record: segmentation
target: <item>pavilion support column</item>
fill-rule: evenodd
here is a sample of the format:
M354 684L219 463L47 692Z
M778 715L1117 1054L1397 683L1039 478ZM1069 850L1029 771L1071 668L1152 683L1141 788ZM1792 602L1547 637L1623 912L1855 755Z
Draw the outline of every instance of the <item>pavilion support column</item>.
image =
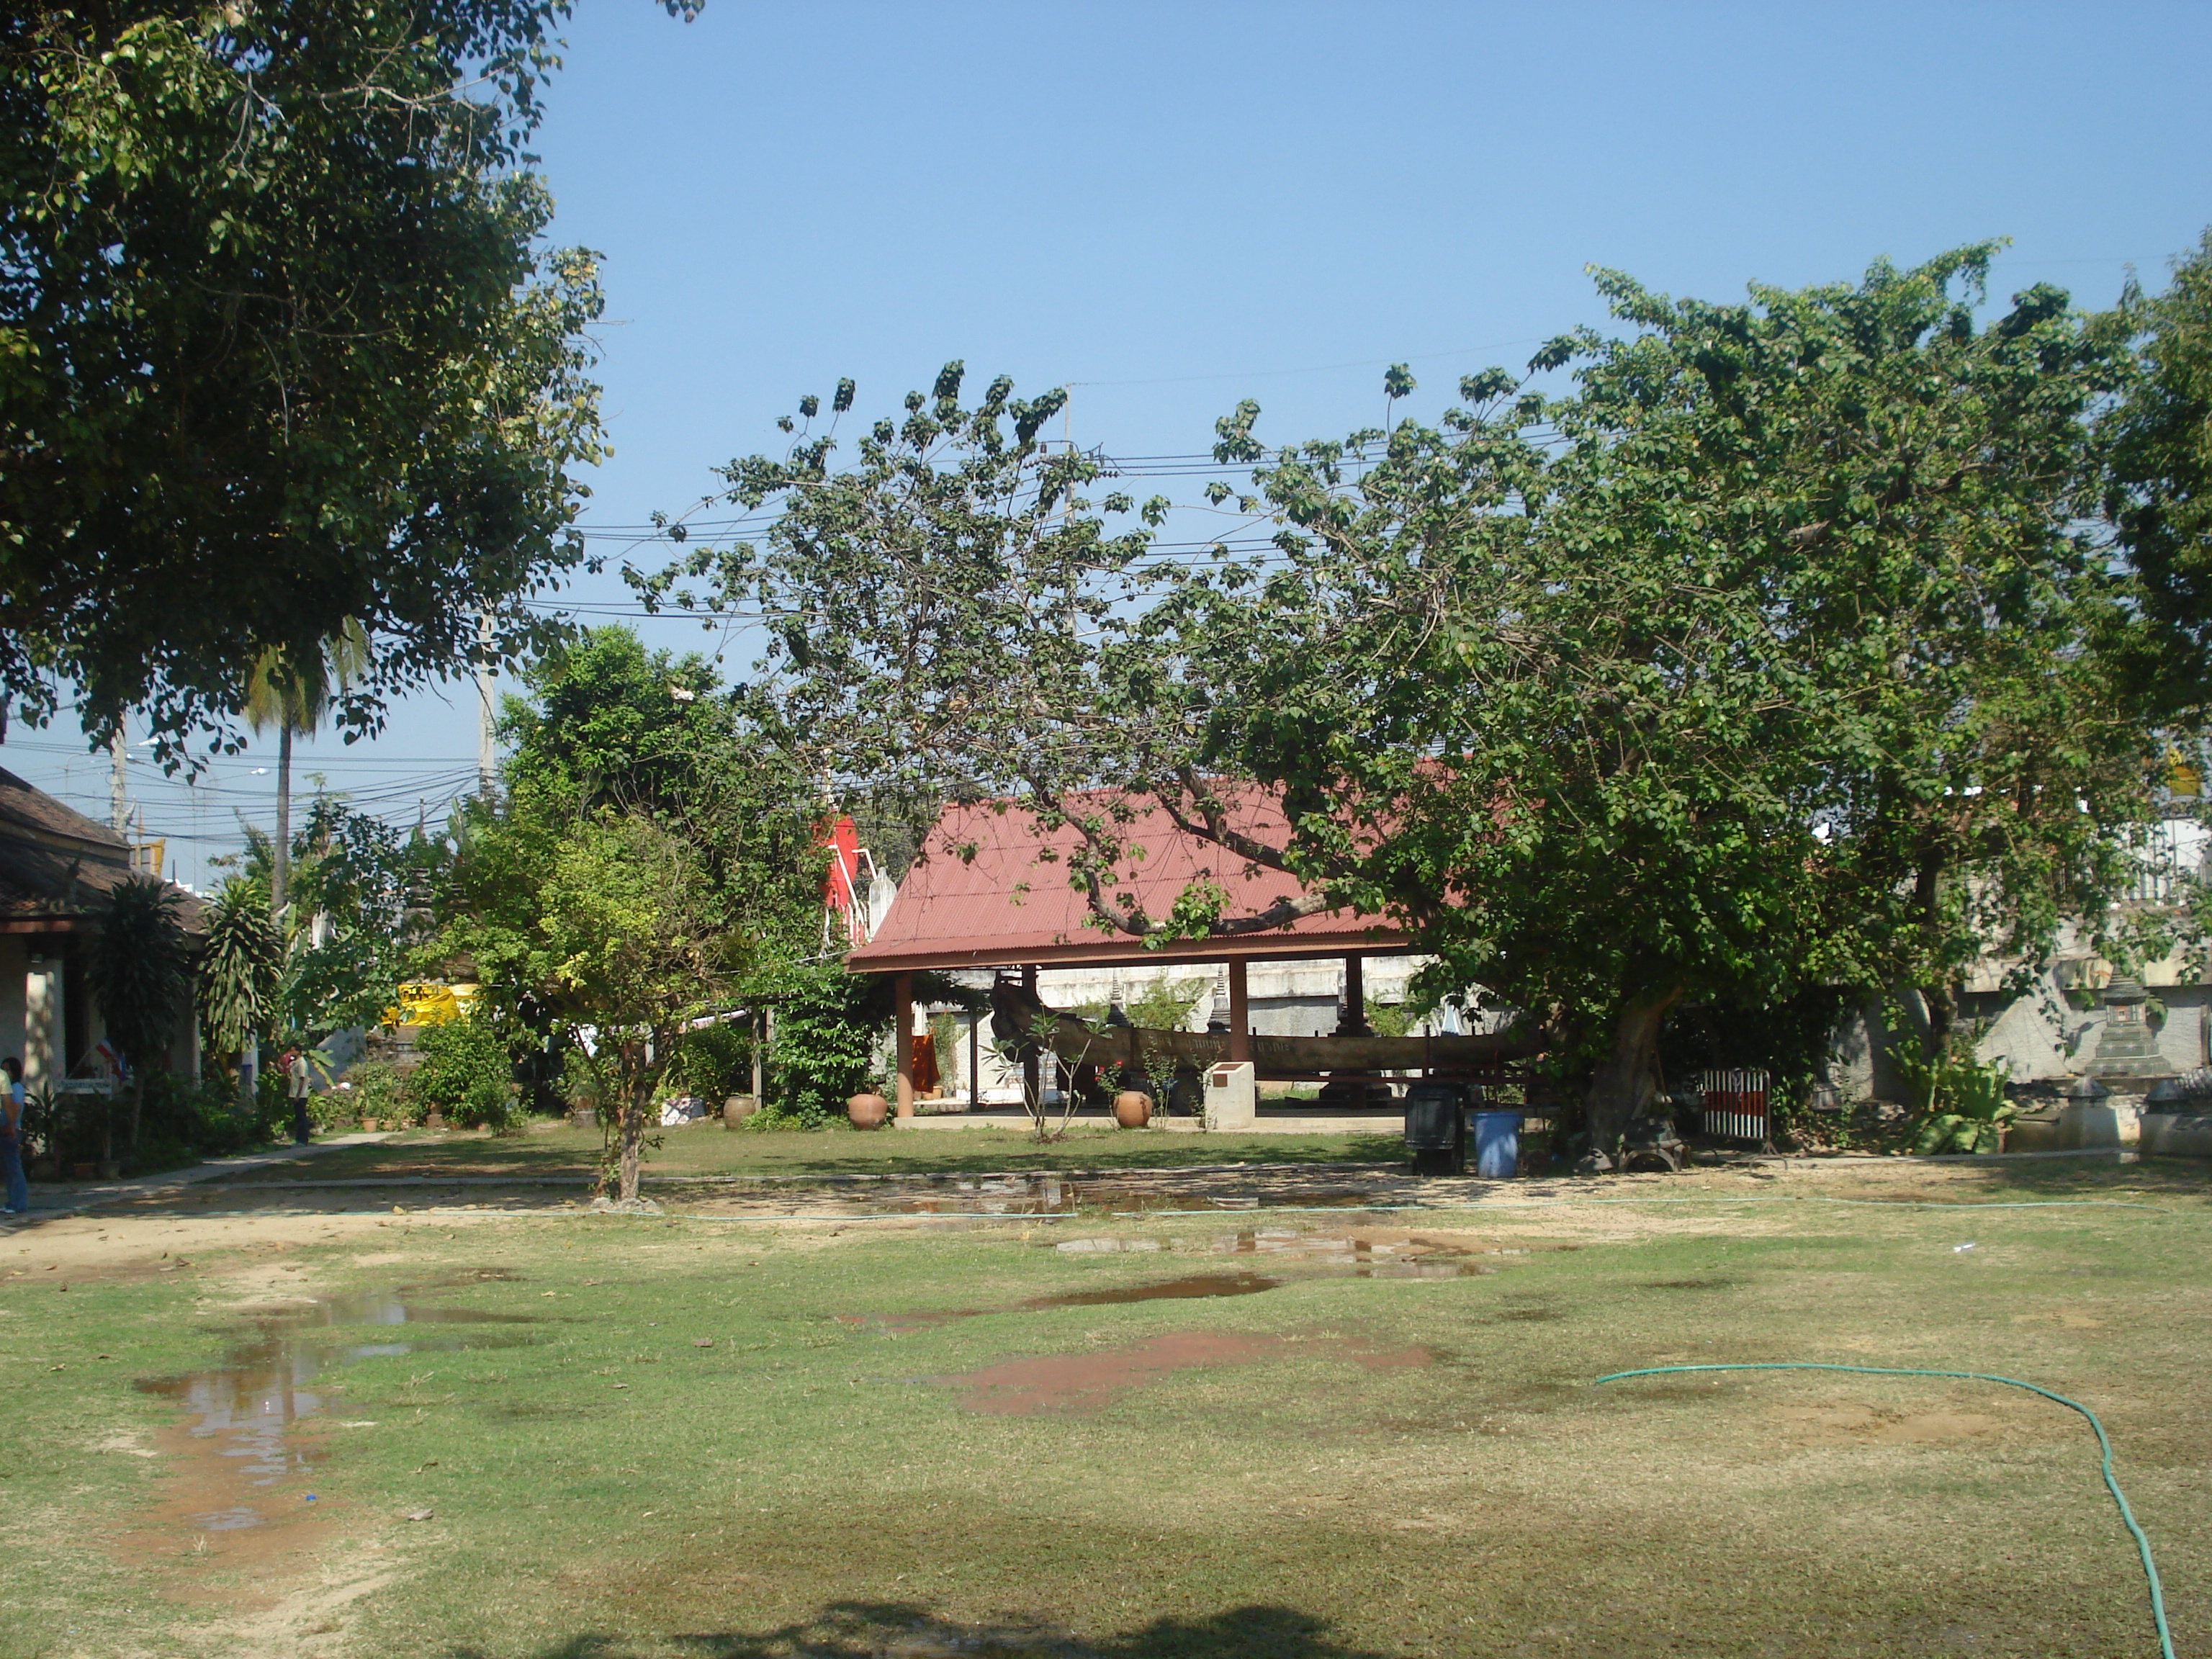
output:
M912 1039L913 1012L911 974L901 973L894 977L894 1000L896 1079L896 1113L899 1119L914 1117L915 1093Z
M1241 957L1230 959L1227 965L1229 999L1229 1058L1231 1062L1246 1062L1252 1059L1252 1051L1246 962Z
M1363 958L1356 954L1349 954L1344 958L1345 992L1344 1028L1347 1034L1364 1033L1368 1029L1365 1016Z
M1023 1050L1023 1082L1025 1109L1042 1112L1042 1107L1041 1057L1038 1045L1033 1040L1025 1042ZM1038 975L1036 966L1027 965L1022 969L1022 982L1025 1000L1034 1003L1038 994Z

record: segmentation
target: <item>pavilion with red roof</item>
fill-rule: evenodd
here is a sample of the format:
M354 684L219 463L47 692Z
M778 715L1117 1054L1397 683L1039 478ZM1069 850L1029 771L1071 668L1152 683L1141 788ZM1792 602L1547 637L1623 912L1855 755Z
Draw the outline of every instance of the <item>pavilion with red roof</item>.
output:
M1144 939L1103 926L1070 877L1068 859L1083 843L1074 826L1041 828L1020 803L999 800L945 807L873 937L845 957L848 971L895 975L898 1030L911 1027L910 975L920 970L1018 969L1033 993L1038 968L1226 964L1229 992L1229 1054L1233 1061L1251 1058L1246 969L1249 963L1336 957L1346 960L1346 1001L1355 1012L1361 1006L1360 958L1365 954L1404 952L1410 944L1405 933L1379 918L1340 910L1317 912L1267 930L1147 945ZM1128 799L1129 821L1115 829L1133 853L1114 885L1120 902L1162 917L1192 884L1206 880L1224 893L1224 916L1251 915L1309 892L1293 876L1249 862L1212 842L1182 830L1158 807ZM1279 804L1261 789L1249 787L1226 792L1233 828L1261 844L1281 845L1290 830ZM898 1110L910 1113L915 1093L909 1042L899 1042Z

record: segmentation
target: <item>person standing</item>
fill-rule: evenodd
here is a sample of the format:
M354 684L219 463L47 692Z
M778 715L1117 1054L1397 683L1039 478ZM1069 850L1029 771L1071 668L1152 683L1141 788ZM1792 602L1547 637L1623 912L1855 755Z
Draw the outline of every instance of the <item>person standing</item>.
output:
M293 1110L295 1144L303 1146L309 1144L312 1128L309 1113L310 1068L304 1049L294 1048L289 1056L287 1069L288 1090Z
M6 1212L17 1218L28 1213L27 1186L21 1161L21 1133L26 1098L22 1065L19 1056L9 1055L0 1060L0 1072L3 1072L8 1084L4 1109L4 1133L0 1133L0 1172L4 1172Z

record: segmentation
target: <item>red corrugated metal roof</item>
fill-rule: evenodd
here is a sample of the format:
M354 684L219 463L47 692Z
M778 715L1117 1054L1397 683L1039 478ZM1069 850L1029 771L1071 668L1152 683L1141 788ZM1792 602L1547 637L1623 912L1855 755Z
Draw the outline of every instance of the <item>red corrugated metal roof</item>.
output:
M1082 892L1069 884L1066 857L1081 841L1075 829L1041 831L1018 804L1001 801L948 806L928 836L874 939L846 957L850 970L869 972L1025 964L1097 966L1241 958L1279 959L1407 947L1404 933L1376 918L1341 912L1317 914L1265 933L1185 942L1153 951L1127 934L1101 931ZM1133 873L1121 889L1153 918L1165 915L1181 892L1203 878L1227 893L1226 915L1249 915L1307 890L1289 875L1253 866L1213 843L1185 835L1155 807L1139 811L1122 834L1146 855L1125 866ZM1279 844L1287 825L1274 800L1255 788L1232 795L1236 827L1262 843Z

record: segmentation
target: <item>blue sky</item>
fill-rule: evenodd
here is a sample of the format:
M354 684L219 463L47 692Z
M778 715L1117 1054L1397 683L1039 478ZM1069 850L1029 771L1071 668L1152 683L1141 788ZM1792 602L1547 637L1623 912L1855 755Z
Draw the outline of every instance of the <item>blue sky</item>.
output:
M871 419L953 356L1030 391L1071 383L1071 436L1121 456L1199 452L1239 397L1260 401L1263 441L1334 434L1381 419L1382 367L1407 360L1422 382L1413 412L1434 414L1460 374L1494 362L1519 366L1536 340L1601 316L1584 267L1616 265L1663 291L1733 299L1750 280L1791 286L1853 277L1880 255L1906 264L1972 239L2009 236L1993 294L2050 280L2092 306L2110 304L2131 263L2151 285L2212 219L2212 9L2201 5L1200 4L781 4L715 0L689 26L646 0L581 0L538 146L559 206L556 238L600 250L610 301L600 369L615 458L590 479L595 549L620 556L623 528L696 501L720 461L779 445L775 417L849 374ZM299 765L405 817L462 787L475 744L472 692L413 698L373 745L308 744ZM195 794L134 765L134 794L189 881L235 837L234 808L270 816L266 754L224 763ZM67 731L14 729L0 761L104 817L106 776ZM724 643L673 622L647 630L670 646ZM612 577L576 587L580 601L623 605ZM726 642L732 672L751 655L742 637Z

